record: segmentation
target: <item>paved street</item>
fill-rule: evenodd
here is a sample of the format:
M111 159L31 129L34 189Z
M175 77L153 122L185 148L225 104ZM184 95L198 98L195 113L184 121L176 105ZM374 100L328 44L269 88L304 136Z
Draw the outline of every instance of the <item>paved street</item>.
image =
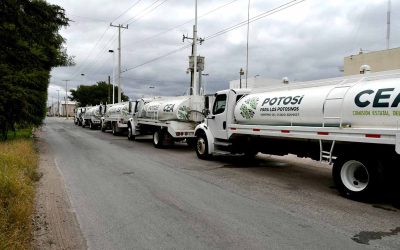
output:
M246 162L240 157L219 157L213 161L198 160L194 151L184 144L178 144L168 149L155 149L150 141L128 141L125 136L120 137L75 126L71 120L47 118L43 129L45 140L49 145L65 183L67 191L89 249L360 249L371 248L400 249L400 211L388 203L378 204L359 203L340 197L334 188L329 167L307 159L299 159L292 156L278 157L259 155L254 162Z

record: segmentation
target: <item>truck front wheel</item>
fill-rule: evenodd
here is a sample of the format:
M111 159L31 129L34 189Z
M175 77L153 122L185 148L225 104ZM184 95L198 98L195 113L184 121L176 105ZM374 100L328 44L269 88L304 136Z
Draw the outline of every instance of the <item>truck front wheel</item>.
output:
M383 171L382 164L377 160L360 157L338 157L333 166L332 175L333 173L333 179L337 188L341 195L350 199L357 200L372 200L377 196L382 186L383 178Z
M211 157L208 151L208 142L207 138L205 134L199 134L197 137L195 149L196 151L196 153L199 159L207 160Z
M131 126L129 124L128 129L128 140L133 141L135 140L135 135L133 134L133 130Z
M116 136L118 135L117 126L117 125L114 121L111 126L112 126L112 133L115 137Z
M164 143L164 134L162 130L160 129L161 130L156 130L153 135L153 143L154 147L158 148L162 148L164 146L163 141Z
M101 126L100 124L101 132L105 132L106 130L106 129L105 125L103 121L101 121Z

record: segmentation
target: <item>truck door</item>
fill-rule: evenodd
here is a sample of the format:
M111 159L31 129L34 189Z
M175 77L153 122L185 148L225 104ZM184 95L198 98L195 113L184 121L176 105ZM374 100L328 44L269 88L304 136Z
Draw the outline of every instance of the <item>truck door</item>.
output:
M209 128L214 136L219 139L227 139L227 133L226 129L227 121L227 110L226 112L227 104L227 94L220 94L216 96L211 114L207 117L208 125Z

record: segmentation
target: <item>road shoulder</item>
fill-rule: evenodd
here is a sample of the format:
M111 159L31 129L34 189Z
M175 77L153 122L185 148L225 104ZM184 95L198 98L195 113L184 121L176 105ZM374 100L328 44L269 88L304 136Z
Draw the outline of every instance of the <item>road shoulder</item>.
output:
M36 140L40 154L40 159L38 171L42 177L38 183L36 192L35 203L35 212L33 222L34 227L33 238L33 249L86 249L86 242L81 231L75 214L72 208L67 194L65 188L64 180L60 174L55 162L54 156L52 155L51 150L43 138L44 132L38 131L36 134Z

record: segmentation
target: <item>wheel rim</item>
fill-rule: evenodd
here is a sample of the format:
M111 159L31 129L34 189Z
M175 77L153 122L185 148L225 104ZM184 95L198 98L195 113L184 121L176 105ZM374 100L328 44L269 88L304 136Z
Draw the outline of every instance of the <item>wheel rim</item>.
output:
M203 138L199 138L197 141L197 150L200 155L204 155L206 150L205 140Z
M159 143L159 133L157 130L154 134L154 138L153 139L155 144L158 145Z
M357 161L351 160L352 161L347 161L343 166L340 173L341 175L341 179L346 188L354 192L358 192L362 191L368 186L369 182L369 174L367 168L362 163Z

